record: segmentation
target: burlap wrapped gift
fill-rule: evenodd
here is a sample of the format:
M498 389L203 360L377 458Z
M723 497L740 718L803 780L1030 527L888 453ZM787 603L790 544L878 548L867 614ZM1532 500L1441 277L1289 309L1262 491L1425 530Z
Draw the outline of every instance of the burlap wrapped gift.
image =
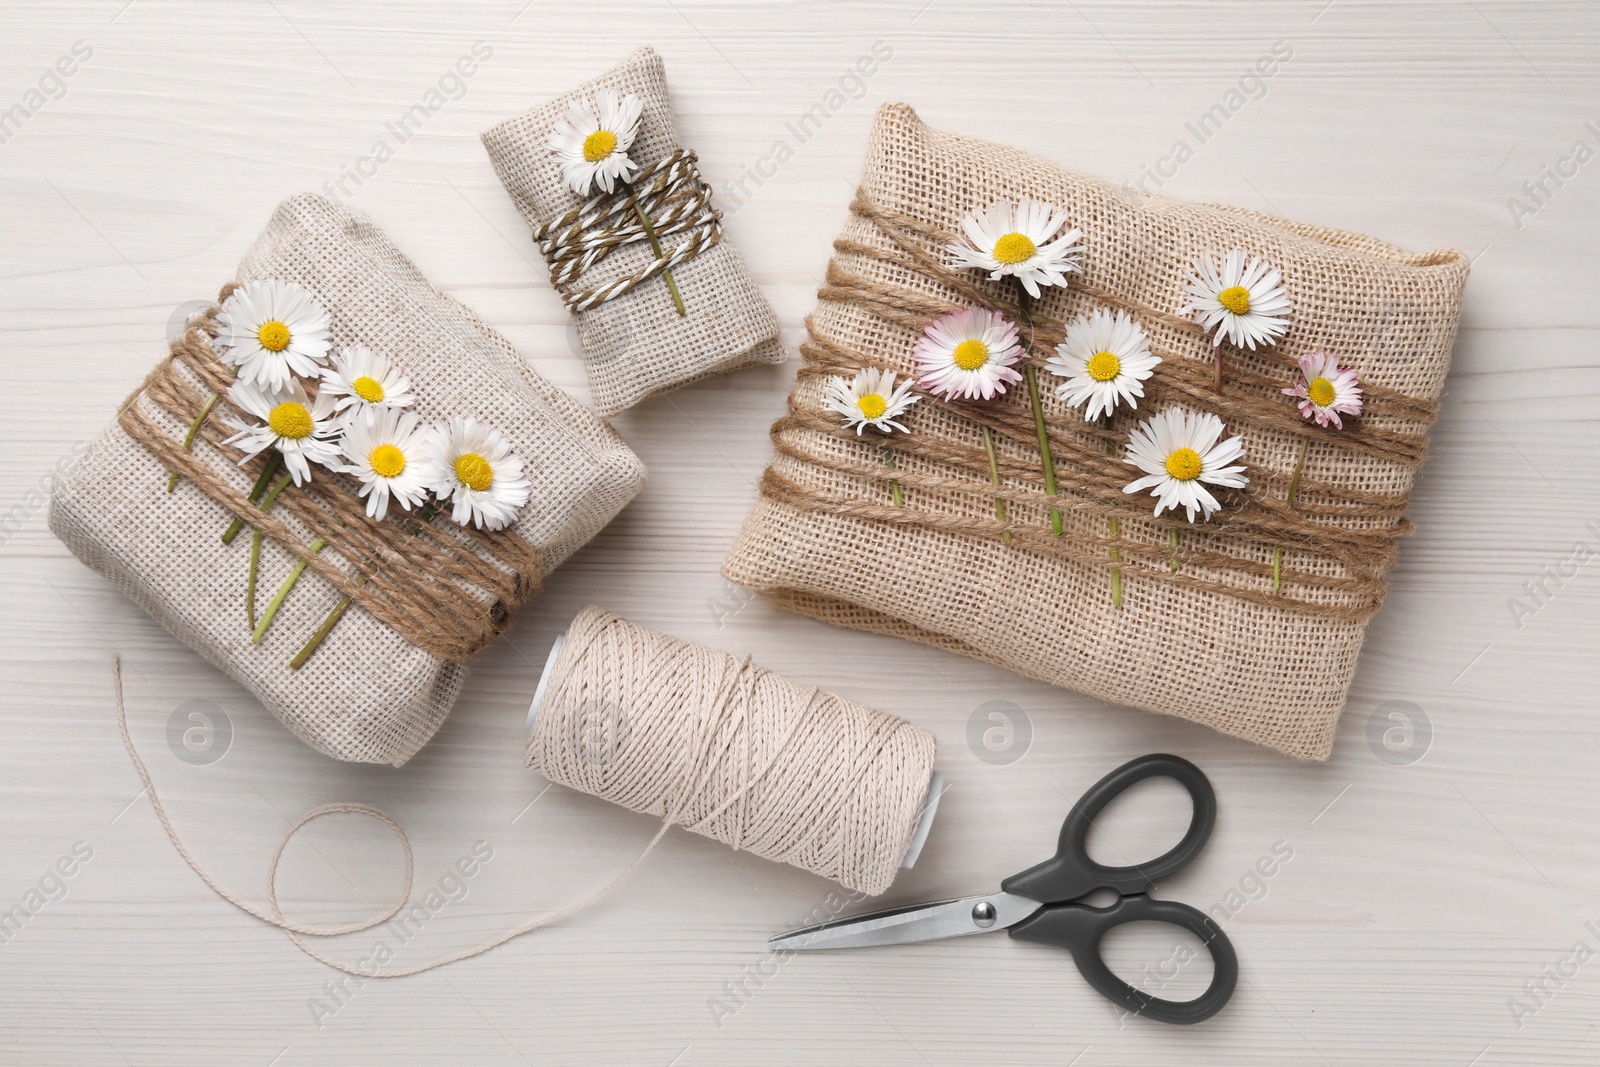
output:
M367 520L350 478L318 469L308 491L287 490L264 515L244 501L261 462L238 466L221 400L187 453L180 447L194 411L232 378L210 350L214 309L191 320L188 332L54 493L50 527L81 560L108 578L178 637L249 690L301 740L330 756L349 761L402 764L439 728L461 689L467 656L505 627L511 611L560 563L597 533L638 491L645 473L638 459L604 422L530 370L510 344L459 302L437 291L365 214L309 194L285 200L239 265L237 280L276 278L306 288L331 314L334 345L362 343L389 354L409 372L423 421L470 414L502 430L524 461L532 497L514 526L494 535L458 528L445 513L424 524L394 506L383 524ZM260 644L253 644L245 607L250 533L225 546L220 536L237 512L265 530L258 599L263 605L298 558L309 565ZM354 601L305 665L292 670L288 663L347 594ZM307 547L319 534L330 538L321 553ZM169 496L168 470L185 472Z
M1407 252L1365 237L1228 207L1193 204L1096 180L1011 148L929 129L905 105L887 105L877 117L863 182L827 273L788 414L772 428L777 454L723 572L793 609L839 625L903 636L1109 700L1190 719L1305 759L1327 757L1368 620L1379 606L1449 362L1468 262L1458 251ZM949 270L945 248L968 212L1026 195L1061 207L1084 233L1084 273L1035 304L1038 361L1050 353L1074 316L1097 307L1127 309L1141 322L1163 362L1147 384L1138 419L1172 404L1218 414L1245 445L1249 488L1222 491L1223 511L1194 526L1170 512L1155 520L1149 498L1120 492L1140 473L1121 459L1133 418L1123 409L1112 430L1089 425L1054 394L1052 374L1040 374L1066 529L1052 537L1031 411L1020 385L996 402L953 405L927 396L909 411L909 434L855 434L820 405L826 377L873 365L911 374L913 345L926 322L956 306L983 304L1018 319L1014 283ZM1212 342L1181 315L1192 260L1237 247L1279 266L1294 306L1292 326L1280 344L1252 354L1224 345L1225 391L1214 392ZM1360 373L1367 413L1342 432L1308 423L1279 391L1297 376L1296 355L1324 348ZM979 424L995 431L1010 523L998 521ZM1310 448L1294 504L1284 502L1302 441ZM1122 605L1111 602L1112 568L1121 572ZM899 479L905 505L892 506L889 478ZM1273 588L1274 550L1281 550L1281 588Z
M749 365L784 361L775 314L756 288L744 261L722 234L706 188L692 174L671 202L678 211L710 210L707 225L660 237L664 250L696 240L710 244L671 268L688 314L679 316L663 278L656 273L633 288L579 311L581 294L613 286L648 267L657 257L641 232L568 280L551 279L575 312L596 410L608 417L653 394ZM565 184L560 163L547 144L552 129L574 101L587 104L601 89L636 94L644 109L629 156L642 169L633 186L643 191L652 184L643 172L681 152L660 56L646 46L609 72L481 135L495 170L525 220L534 231L576 214L586 203ZM693 153L678 157L680 167L693 167ZM623 212L612 221L631 222L631 212Z

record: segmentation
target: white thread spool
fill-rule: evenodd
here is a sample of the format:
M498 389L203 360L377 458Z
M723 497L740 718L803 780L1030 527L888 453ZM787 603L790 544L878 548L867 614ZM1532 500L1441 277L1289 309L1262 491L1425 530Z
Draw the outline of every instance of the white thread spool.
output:
M911 867L926 840L942 789L942 775L933 769L933 737L903 720L792 682L729 654L657 634L594 606L585 608L552 646L529 710L528 764L553 781L657 817L755 854L793 864L873 895L888 889L898 867Z

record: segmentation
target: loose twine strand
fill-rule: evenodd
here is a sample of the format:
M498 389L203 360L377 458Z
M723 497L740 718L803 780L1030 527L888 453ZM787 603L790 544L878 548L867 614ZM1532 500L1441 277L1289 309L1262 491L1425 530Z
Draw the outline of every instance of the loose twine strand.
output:
M549 265L552 282L570 312L583 312L618 296L719 243L721 213L711 206L712 189L701 180L695 152L681 149L639 172L631 183L622 184L612 192L600 192L578 206L534 229L533 238ZM648 216L658 240L683 234L683 240L638 270L601 286L584 290L568 289L579 277L619 247L651 239L639 215Z
M934 754L933 736L904 720L783 679L743 658L652 632L592 606L574 619L552 673L529 740L528 764L549 779L765 858L785 862L873 895L888 889L905 854L924 805ZM610 735L598 754L593 739L596 730Z
M210 497L300 560L332 586L418 647L447 660L464 660L506 630L514 609L540 589L543 567L538 549L512 530L486 531L422 518L393 508L383 522L369 519L352 477L319 468L313 482L286 488L275 500L272 512L263 511L225 473L246 454L225 442L231 435L224 412L248 419L226 396L234 378L212 349L220 307L215 305L195 320L171 346L171 356L157 367L118 412L119 425L166 468L191 481ZM188 448L159 420L162 411L182 426L189 426L213 394L220 398ZM326 541L320 553L277 513L281 511ZM248 475L257 475L266 462L266 453L242 464ZM237 286L231 283L219 294L219 306ZM204 388L195 388L184 369L199 379Z
M1305 591L1306 597L1238 584L1239 577L1265 586L1274 573L1270 563L1187 545L1177 557L1208 574L1171 570L1172 548L1086 533L1063 539L1010 522L872 503L767 469L761 494L793 507L988 538L1008 537L1032 551L1102 569L1129 567L1149 578L1296 612L1361 621L1381 607L1386 575L1411 524L1404 516L1410 493L1378 493L1302 477L1293 506L1284 501L1289 475L1252 469L1250 488L1227 492L1224 509L1200 529L1176 517L1139 516L1156 528L1222 534L1242 545L1291 548L1341 564L1342 576L1283 567L1283 585ZM882 484L894 479L904 489L1044 505L1098 517L1127 517L1128 466L1106 447L1127 437L1078 419L1046 414L1061 496L1048 498L1039 490L991 486L986 451L934 433L894 434L880 442L883 449L956 468L958 477L907 471L905 463L883 464L878 447L866 459L815 444L818 437L858 442L850 428L799 406L791 395L788 412L771 427L776 451L802 463ZM1211 369L1152 338L1151 350L1165 362L1145 386L1146 402L1158 408L1173 403L1215 411L1235 433L1240 427L1281 434L1415 470L1423 462L1438 404L1379 384L1364 381L1366 415L1338 435L1309 424L1276 394L1285 381L1232 364L1225 394L1215 392ZM938 315L973 304L1006 315L1033 346L1036 365L1065 337L1065 323L1032 309L1032 328L1005 290L948 267L937 254L956 236L878 204L859 189L850 209L889 239L890 248L844 237L833 242L836 253L881 262L930 279L956 294L957 301L848 270L839 257L830 262L818 299L859 308L886 322L917 332ZM852 374L865 366L902 372L904 368L828 337L811 316L800 379ZM1031 412L1019 402L948 402L964 418L1031 446L1036 437ZM1200 326L1180 316L1138 304L1075 280L1070 291L1186 334L1199 334ZM1036 482L1038 467L1002 455L997 461L1003 475ZM1252 359L1294 366L1288 353L1267 350L1250 353ZM1382 429L1373 420L1390 420L1415 429Z
M301 816L282 836L267 867L267 892L270 912L264 911L226 890L203 866L184 843L161 802L149 772L132 741L127 722L119 656L111 664L119 733L167 837L184 861L216 895L252 917L283 930L302 952L327 966L360 978L395 978L425 972L487 952L543 926L551 925L596 903L629 876L655 848L672 824L666 822L632 863L606 885L579 902L516 927L484 943L418 965L387 970L361 968L322 953L303 939L307 937L336 937L371 929L393 918L409 902L414 882L414 857L409 837L403 828L380 809L353 803L336 803L317 807ZM401 843L405 860L404 882L396 902L384 912L368 919L340 925L320 926L292 922L285 917L278 900L276 883L280 861L287 844L302 828L319 818L338 813L362 814L385 824Z

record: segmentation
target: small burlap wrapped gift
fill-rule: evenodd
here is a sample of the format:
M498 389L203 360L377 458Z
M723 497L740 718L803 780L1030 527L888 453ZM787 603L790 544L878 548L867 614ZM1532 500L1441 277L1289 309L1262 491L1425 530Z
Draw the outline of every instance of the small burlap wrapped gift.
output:
M670 266L688 314L680 317L660 272L651 270L657 258L641 228L617 234L625 240L592 265L581 257L552 261L552 282L576 318L596 409L606 418L656 393L749 365L784 361L773 311L757 289L742 258L722 234L708 188L699 182L693 154L680 146L660 57L649 47L639 49L617 68L481 135L497 175L545 249L555 239L574 249L606 226L633 227L631 208L586 225L585 204L623 206L623 198L579 197L565 184L561 165L547 145L552 129L574 101L587 105L601 89L638 95L644 105L637 136L627 154L641 168L632 184L642 197L657 196L649 211L667 257L681 245L690 256ZM594 295L616 288L618 294L591 305ZM635 286L624 287L643 271L644 277ZM666 187L679 176L684 180L672 190Z
M1092 179L1008 147L928 129L905 105L887 105L878 114L862 185L828 271L787 415L772 428L777 453L723 573L797 611L840 625L910 638L1105 699L1183 717L1306 759L1327 757L1368 619L1380 605L1449 360L1468 263L1458 251L1410 253L1362 236L1227 207L1193 204ZM1023 386L994 401L951 404L927 396L908 412L909 434L856 434L820 404L825 380L870 365L912 374L912 348L924 324L955 307L981 304L1019 320L1014 283L950 269L945 249L966 213L1026 196L1061 207L1084 233L1084 272L1035 303L1036 362L1050 355L1072 318L1100 306L1131 311L1162 358L1134 417L1123 408L1111 430L1086 423L1054 393L1054 375L1040 375L1066 530L1052 537L1033 420ZM1171 404L1216 413L1243 442L1250 486L1219 493L1224 507L1209 523L1190 524L1172 511L1156 520L1149 497L1120 492L1141 473L1122 460L1130 427ZM1224 346L1225 387L1214 392L1212 342L1181 315L1193 259L1237 247L1279 266L1294 307L1291 329L1278 345L1252 353ZM1367 413L1342 432L1305 421L1281 390L1297 377L1296 355L1323 348L1360 373ZM994 430L1010 523L998 521L979 424ZM1285 500L1302 442L1309 448L1292 507ZM1124 589L1120 608L1109 593L1114 568ZM1274 551L1281 550L1281 588L1273 589ZM901 484L903 508L891 504L890 478Z
M331 313L333 345L364 344L392 356L409 372L422 421L469 414L502 430L524 462L532 497L513 526L493 534L457 527L446 512L425 523L394 505L383 523L367 519L353 479L318 468L306 489L288 488L264 514L245 500L265 457L239 467L240 452L228 445L230 404L220 399L187 452L180 447L195 412L233 379L211 351L215 309L191 319L187 332L54 494L50 527L82 561L111 580L168 629L250 691L305 743L339 760L402 764L438 729L462 688L465 658L506 627L510 613L548 573L599 531L641 488L644 471L638 459L604 422L533 372L507 341L463 305L436 290L367 216L315 195L285 200L240 264L237 280L276 279L301 285ZM297 559L308 567L258 645L245 614L249 533L224 546L220 536L236 513L264 531L258 602L268 599ZM298 670L288 664L345 596L353 602L315 652ZM184 474L169 496L168 470ZM319 534L329 541L320 553L309 547Z

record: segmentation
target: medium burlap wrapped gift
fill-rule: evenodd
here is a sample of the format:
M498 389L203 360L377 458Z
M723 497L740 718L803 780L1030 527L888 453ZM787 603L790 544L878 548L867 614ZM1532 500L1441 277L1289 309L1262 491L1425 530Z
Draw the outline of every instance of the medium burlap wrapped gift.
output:
M681 317L659 272L591 307L584 296L622 285L657 260L642 230L595 263L552 264L552 282L575 314L596 409L607 418L653 394L749 365L784 361L774 313L756 287L742 258L722 235L708 187L699 182L693 153L684 151L678 139L660 56L646 46L609 72L484 133L481 137L499 178L532 230L581 242L577 220L589 198L577 196L564 182L561 164L547 146L551 131L573 101L586 104L602 89L637 95L644 104L637 135L627 155L642 168L632 184L642 194L680 176L685 180L652 211L664 251L689 245L693 255L670 267L688 314ZM625 211L600 221L630 224L632 213ZM675 225L669 218L672 212L685 212Z
M828 271L787 415L772 428L777 454L723 572L792 609L843 626L906 637L1105 699L1190 719L1305 759L1327 757L1368 620L1379 606L1448 365L1468 263L1458 251L1410 253L1369 238L1228 207L1194 204L1096 180L1008 147L928 129L905 105L887 105L877 117L862 185ZM1051 353L1071 319L1098 306L1129 310L1162 358L1136 414L1141 420L1171 404L1216 413L1243 442L1250 486L1222 492L1223 509L1208 524L1152 515L1149 498L1120 492L1141 473L1121 459L1134 418L1122 411L1112 429L1087 424L1054 393L1052 374L1040 374L1060 496L1047 502L1028 395L1019 385L997 401L953 404L926 396L908 412L909 434L855 434L821 405L824 381L871 365L911 375L913 346L924 324L955 307L980 304L1019 320L1014 285L950 269L945 249L966 213L1026 196L1063 208L1084 235L1084 271L1034 304L1036 361ZM1225 346L1225 388L1213 390L1213 344L1185 317L1185 279L1195 257L1238 248L1280 267L1294 307L1291 329L1278 345L1252 353ZM1297 354L1323 348L1360 373L1367 413L1341 433L1304 420L1281 390L1295 379ZM1010 523L999 522L981 437L983 424L994 432ZM1309 449L1292 507L1285 499L1302 442ZM1064 512L1064 533L1050 534L1048 502ZM1120 607L1110 593L1114 569L1123 588ZM889 479L899 482L904 506L893 506Z
M506 627L510 613L558 565L599 531L638 491L645 473L638 459L605 423L533 372L507 341L459 302L437 291L365 214L310 194L285 200L238 267L237 280L278 279L302 286L331 313L333 345L364 344L389 354L409 372L422 421L469 414L502 430L524 461L532 497L513 526L494 535L457 527L446 512L425 523L394 506L381 524L367 519L352 479L318 468L306 492L291 487L263 514L245 501L262 461L238 466L223 398L186 453L180 445L195 411L232 379L211 352L215 308L190 320L188 332L54 493L50 527L82 561L104 575L178 637L245 687L308 745L340 760L398 764L409 759L439 728L462 687L466 656ZM259 599L268 598L297 559L309 566L260 643L253 645L245 608L250 535L224 546L220 536L236 513L264 530ZM346 595L353 601L312 657L296 670L288 664ZM329 543L320 553L307 547L321 534ZM169 496L168 470L184 473Z

